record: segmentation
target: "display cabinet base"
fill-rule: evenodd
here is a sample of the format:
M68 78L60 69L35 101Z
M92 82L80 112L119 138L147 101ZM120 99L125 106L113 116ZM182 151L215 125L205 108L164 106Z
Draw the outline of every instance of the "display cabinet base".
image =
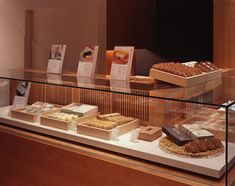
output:
M185 170L199 174L208 176L216 178L220 178L224 175L225 171L225 152L219 156L210 158L189 158L178 156L165 152L159 148L159 140L160 138L152 142L150 142L139 140L138 143L131 143L130 140L131 132L125 134L120 136L118 141L110 141L76 133L72 131L62 130L55 128L47 126L41 125L38 123L27 122L9 117L8 114L9 107L2 107L0 110L0 122L12 126L52 136L92 146L111 151L120 153L142 159ZM235 159L235 143L228 143L228 158L229 166L234 165Z

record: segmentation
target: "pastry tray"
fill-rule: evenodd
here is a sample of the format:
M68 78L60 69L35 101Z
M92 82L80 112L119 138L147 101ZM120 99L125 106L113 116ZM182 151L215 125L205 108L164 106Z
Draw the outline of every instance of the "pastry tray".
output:
M166 72L151 68L150 71L150 75L148 75L152 78L166 82L184 87L189 87L212 80L217 78L221 78L222 71L221 69L206 73L204 73L190 77L184 77Z
M11 110L11 117L14 118L22 120L31 122L35 122L39 121L40 116L46 113L48 112L46 112L38 114L27 113L26 110L25 106L24 108L20 108L13 110ZM59 107L56 107L51 110L52 111L58 111Z
M67 130L72 130L74 126L75 127L76 127L75 125L79 123L81 123L92 119L96 117L97 117L98 113L87 115L89 116L80 117L72 122L67 121L63 121L58 119L48 117L48 116L57 112L59 110L55 111L48 112L42 116L40 121L41 125L44 125L60 129Z
M81 123L77 125L77 133L91 136L107 140L109 140L113 137L112 136L113 129L108 130L104 129L97 128L85 125L85 123ZM139 120L137 119L134 120L125 124L121 125L117 127L117 135L119 136L128 132L139 127Z

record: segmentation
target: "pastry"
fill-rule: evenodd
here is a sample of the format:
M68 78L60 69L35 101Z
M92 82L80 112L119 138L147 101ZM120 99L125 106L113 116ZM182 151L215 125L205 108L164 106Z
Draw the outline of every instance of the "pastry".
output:
M103 120L111 121L115 122L119 125L122 125L130 122L134 120L134 118L130 117L122 116L122 115L118 113L114 113L114 114L101 115L100 117L98 115L98 118L101 118Z
M93 119L82 124L85 125L96 128L104 129L109 130L114 128L118 126L117 123L110 121L106 121L95 118L96 119Z
M55 113L47 116L50 118L51 118L67 122L71 122L77 120L79 118L78 115L65 113L61 112L57 112Z
M165 138L160 139L159 143L159 147L163 150L169 153L172 153L177 155L191 157L204 158L213 156L217 156L224 152L224 147L221 141L215 138L211 139L199 140L191 142L188 143L182 146L180 146L176 144L170 139L167 137L163 137ZM217 146L215 145L216 143L217 145ZM210 145L211 147L208 146Z

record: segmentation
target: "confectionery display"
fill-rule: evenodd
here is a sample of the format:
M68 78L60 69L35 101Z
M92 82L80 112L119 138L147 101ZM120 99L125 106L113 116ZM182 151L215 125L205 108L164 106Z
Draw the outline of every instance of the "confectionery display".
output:
M224 152L224 147L220 140L215 138L208 139L202 140L198 140L190 142L182 146L180 146L174 143L170 138L166 137L165 137L160 140L159 145L160 148L165 151L171 153L178 155L190 157L196 157L200 158L204 157L204 158L208 157L217 156Z
M51 118L67 122L70 122L75 121L79 118L78 115L65 113L63 112L56 112L56 113L49 115L48 114L48 118Z
M219 83L220 80L221 81L222 74L222 70L217 68L215 65L210 62L188 62L184 63L176 62L166 62L164 63L154 64L150 70L150 72L149 76L154 79L170 83L176 85L184 87L193 87L199 84L210 82L217 79Z
M104 129L109 130L114 128L118 126L119 125L115 122L102 120L96 118L94 119L93 119L89 121L84 123L84 125L85 125L96 128Z
M129 117L124 116L119 113L113 113L111 114L99 115L95 118L85 121L84 122L77 125L77 133L82 134L83 134L107 140L115 139L119 136L123 134L127 133L139 127L139 121L140 120Z
M15 107L11 112L11 117L22 120L33 122L35 122L40 119L40 116L48 112L58 109L58 106L51 104L43 102L37 102L31 105L20 107Z
M173 126L169 126L163 127L163 132L168 136L161 139L160 138L159 146L162 150L179 155L194 157L205 157L214 156L218 155L224 151L224 147L220 139L214 137L214 135L210 132L201 128L203 127L199 124L182 124L184 125L179 125L179 130ZM189 139L185 138L186 135ZM188 140L183 140L183 139L187 139Z
M190 66L180 63L170 62L166 62L168 63L161 63L153 65L153 68L158 70L184 77L190 77L202 74L203 73L211 72L217 70L219 70L215 65L210 62L199 62L194 65L195 66Z
M234 162L235 157L224 150L226 146L233 153L235 138L235 129L234 120L235 116L233 110L219 104L224 100L213 100L217 95L209 88L204 84L190 88L183 88L159 82L154 78L150 78L154 84L154 90L140 89L141 95L138 90L131 87L129 92L117 92L112 89L95 90L99 92L104 92L104 95L95 96L94 100L90 99L95 94L84 95L88 92L79 86L79 92L69 92L70 96L68 100L77 100L87 103L101 105L100 112L106 113L114 111L109 114L102 114L98 113L98 106L80 103L74 103L61 107L49 103L39 102L26 106L8 108L10 112L6 115L6 109L2 107L2 120L15 126L20 125L25 129L45 134L83 144L114 151L114 152L132 156L157 163L184 169L197 173L200 167L203 173L210 170L207 176L220 177L223 172L225 164L224 157L229 156L228 161ZM202 77L206 74L212 75L212 73L220 70L216 66L209 62L193 62L185 64L174 62L154 65L155 71L165 74L165 78L175 79L175 77L191 81L194 77ZM121 51L117 51L115 55L120 64L124 64L126 56ZM18 115L13 112L19 112L30 115L36 115L37 119L24 116L22 120L17 119ZM91 52L85 51L82 56L87 63L91 59ZM93 86L111 86L107 79L101 81ZM150 95L151 91L161 91L160 95ZM213 165L215 158L219 163L213 169ZM205 89L202 94L198 89ZM46 100L54 100L49 98L42 97ZM69 88L76 89L76 85ZM202 99L207 99L205 104ZM102 76L98 78L109 78ZM228 141L226 145L225 136ZM78 93L74 98L74 93ZM48 96L53 96L53 94L48 94ZM63 103L67 100L61 100ZM32 101L30 96L29 102Z
M140 132L138 138L139 139L152 142L153 141L156 139L157 139L162 136L162 129L160 127L152 126L141 126L140 128Z
M61 108L61 111L65 113L74 114L75 114L81 117L86 116L92 114L94 114L98 112L98 107L93 105L83 104L75 103L73 103L71 104Z
M103 129L109 130L122 125L130 122L134 120L134 118L124 116L119 113L114 113L112 114L100 115L96 118L89 121L83 123L83 125L86 125L92 127Z
M115 122L116 123L119 125L120 125L130 122L134 120L134 118L130 117L128 117L124 116L119 113L112 113L114 114L99 115L98 118L102 120Z

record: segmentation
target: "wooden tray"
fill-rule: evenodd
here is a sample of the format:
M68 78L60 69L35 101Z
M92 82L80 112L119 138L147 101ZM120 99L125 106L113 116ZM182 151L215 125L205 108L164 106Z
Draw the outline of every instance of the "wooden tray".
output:
M110 130L101 129L93 127L87 126L82 123L77 125L77 133L82 134L99 138L107 140L110 140L112 137L112 129ZM118 132L118 136L119 136L128 132L134 129L139 127L139 120L137 119L128 123L117 127Z
M37 120L38 114L33 114L25 112L24 113L25 109L26 108L19 108L21 109L16 109L11 111L11 117L14 118L26 121L32 122L36 122Z
M221 78L222 71L221 69L207 73L205 73L198 75L190 77L184 77L169 73L151 68L150 70L150 74L149 76L157 80L165 81L166 82L184 87L189 87L212 80L217 78Z
M48 113L49 112L55 112L59 110L61 106L59 105L55 105L55 106L51 111L43 112L45 113L35 114L25 112L26 108L25 107L23 108L16 109L11 111L11 117L14 118L26 121L33 122L40 122L40 116L41 116Z
M71 129L71 127L72 123L67 121L57 120L59 119L49 118L48 116L57 112L58 112L58 110L56 111L49 112L45 114L41 117L41 122L40 120L41 125L49 126L55 128L61 129L63 130L67 130ZM87 116L81 117L74 121L75 123L76 124L84 122L88 120L90 120L96 117L97 117L98 113L94 113L96 114L92 114Z

